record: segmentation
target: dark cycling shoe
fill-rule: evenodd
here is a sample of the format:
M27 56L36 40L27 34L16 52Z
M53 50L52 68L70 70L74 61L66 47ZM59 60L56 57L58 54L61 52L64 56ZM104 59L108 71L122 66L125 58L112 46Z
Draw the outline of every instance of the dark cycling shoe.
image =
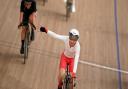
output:
M63 88L58 86L58 89L62 89Z
M22 54L24 54L24 49L25 48L21 47L20 52Z

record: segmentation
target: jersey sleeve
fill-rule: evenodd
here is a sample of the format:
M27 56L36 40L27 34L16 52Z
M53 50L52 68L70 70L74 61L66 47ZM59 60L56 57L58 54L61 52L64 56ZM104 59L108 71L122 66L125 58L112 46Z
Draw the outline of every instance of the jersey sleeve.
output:
M36 1L33 1L33 7L32 5L33 12L36 12L37 10L36 5Z
M20 8L20 12L23 12L24 10L24 1L22 0L21 3Z
M61 35L57 34L56 33L49 30L48 30L47 34L52 37L63 41L65 42L68 37L68 36Z
M75 55L74 62L73 72L76 73L78 64L80 53L80 46L78 42L78 46L77 44Z

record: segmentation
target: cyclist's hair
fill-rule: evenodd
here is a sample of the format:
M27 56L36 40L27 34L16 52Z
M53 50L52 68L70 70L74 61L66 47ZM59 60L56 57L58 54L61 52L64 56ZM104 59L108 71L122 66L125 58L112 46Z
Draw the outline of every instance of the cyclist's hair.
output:
M33 2L35 0L24 0L22 1L29 2Z

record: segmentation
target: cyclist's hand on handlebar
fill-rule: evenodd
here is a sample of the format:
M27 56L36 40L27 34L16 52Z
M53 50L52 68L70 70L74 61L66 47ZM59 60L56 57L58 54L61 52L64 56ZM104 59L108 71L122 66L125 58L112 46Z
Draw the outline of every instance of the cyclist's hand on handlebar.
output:
M41 32L43 32L47 33L48 31L45 27L41 26L40 29Z
M73 71L71 74L72 78L76 78L76 75Z
M32 23L31 24L34 29L35 30L36 30L36 26Z
M18 30L22 25L22 24L21 22L18 26Z
M76 82L76 74L74 73L72 73L73 83L74 88L75 87L77 83Z
M74 88L75 86L76 88L77 82L76 78L75 77L73 80L74 85L73 83Z
M76 73L70 72L72 73L70 73L73 80L73 86L75 87L77 83L76 82Z

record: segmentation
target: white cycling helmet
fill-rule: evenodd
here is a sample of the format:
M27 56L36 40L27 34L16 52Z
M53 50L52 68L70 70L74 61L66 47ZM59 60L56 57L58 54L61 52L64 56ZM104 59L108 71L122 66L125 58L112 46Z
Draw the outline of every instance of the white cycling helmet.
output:
M79 38L79 31L76 29L71 29L69 32L69 39L77 41Z

